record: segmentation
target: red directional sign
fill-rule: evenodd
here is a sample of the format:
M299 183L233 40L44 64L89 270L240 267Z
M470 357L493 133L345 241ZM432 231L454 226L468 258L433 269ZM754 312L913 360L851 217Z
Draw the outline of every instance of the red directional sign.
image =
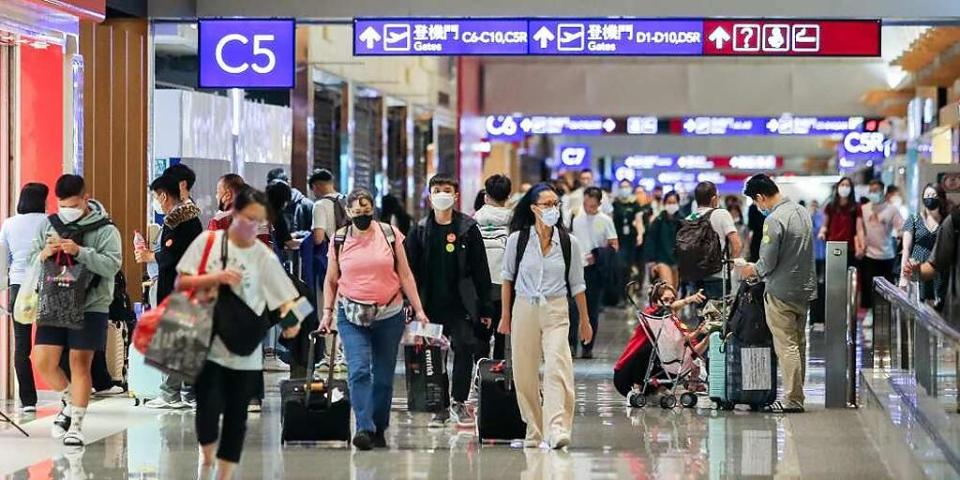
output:
M712 56L880 56L880 22L876 20L810 20L744 19L740 20L705 20L703 32L704 38L703 54Z

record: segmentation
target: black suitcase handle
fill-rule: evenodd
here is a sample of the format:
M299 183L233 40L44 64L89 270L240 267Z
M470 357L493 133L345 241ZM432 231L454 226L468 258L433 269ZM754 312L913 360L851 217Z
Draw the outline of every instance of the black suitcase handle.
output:
M310 405L310 398L312 390L310 387L314 378L315 368L315 350L317 339L324 335L319 331L313 331L309 333L309 343L307 359L308 371L305 386L305 405ZM329 362L328 374L324 388L326 389L327 409L332 405L332 384L334 377L334 369L331 361ZM337 331L331 329L329 333L333 340L331 347L332 354L336 359L337 349Z

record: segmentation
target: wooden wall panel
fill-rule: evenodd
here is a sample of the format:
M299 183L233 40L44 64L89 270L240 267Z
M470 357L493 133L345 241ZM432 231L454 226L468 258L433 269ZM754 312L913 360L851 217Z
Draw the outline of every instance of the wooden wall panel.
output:
M81 22L80 50L85 62L84 91L84 173L91 195L102 202L121 231L124 255L124 269L132 299L139 299L139 285L143 269L133 261L132 241L135 230L145 231L146 222L147 180L147 157L148 71L147 46L149 29L147 21L142 19L112 19L99 24Z

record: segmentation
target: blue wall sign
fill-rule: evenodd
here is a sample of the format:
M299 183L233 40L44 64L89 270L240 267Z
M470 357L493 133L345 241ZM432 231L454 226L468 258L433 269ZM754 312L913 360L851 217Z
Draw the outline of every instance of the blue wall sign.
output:
M295 75L295 21L291 19L200 19L199 24L199 43L198 47L199 65L199 88L293 88Z
M672 20L561 19L557 20L530 20L529 27L531 38L529 55L626 55L657 56L661 55L678 56L700 55L702 51L703 22L698 20Z
M786 115L778 117L684 117L680 119L681 135L751 135L755 136L770 135L810 135L814 136L823 135L843 134L853 131L862 131L864 122L864 117L809 117Z
M357 19L354 23L354 55L523 55L527 53L527 24L526 20L438 19Z
M591 159L591 146L583 144L571 145L573 144L567 144L558 146L559 167L566 169L580 169L589 167Z
M890 142L886 141L884 134L879 132L851 132L844 136L843 141L838 145L839 152L838 156L843 160L841 167L852 168L854 163L868 162L873 161L881 161L890 155Z

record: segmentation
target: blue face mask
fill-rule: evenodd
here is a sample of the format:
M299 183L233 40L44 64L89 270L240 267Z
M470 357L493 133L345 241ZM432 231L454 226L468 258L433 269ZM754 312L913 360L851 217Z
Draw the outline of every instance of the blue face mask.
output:
M872 192L867 195L867 197L871 203L873 203L878 204L883 203L884 199L883 194L880 192Z
M760 213L764 216L769 216L770 212L770 210L765 208L760 207L760 205L757 201L757 199L753 199Z

